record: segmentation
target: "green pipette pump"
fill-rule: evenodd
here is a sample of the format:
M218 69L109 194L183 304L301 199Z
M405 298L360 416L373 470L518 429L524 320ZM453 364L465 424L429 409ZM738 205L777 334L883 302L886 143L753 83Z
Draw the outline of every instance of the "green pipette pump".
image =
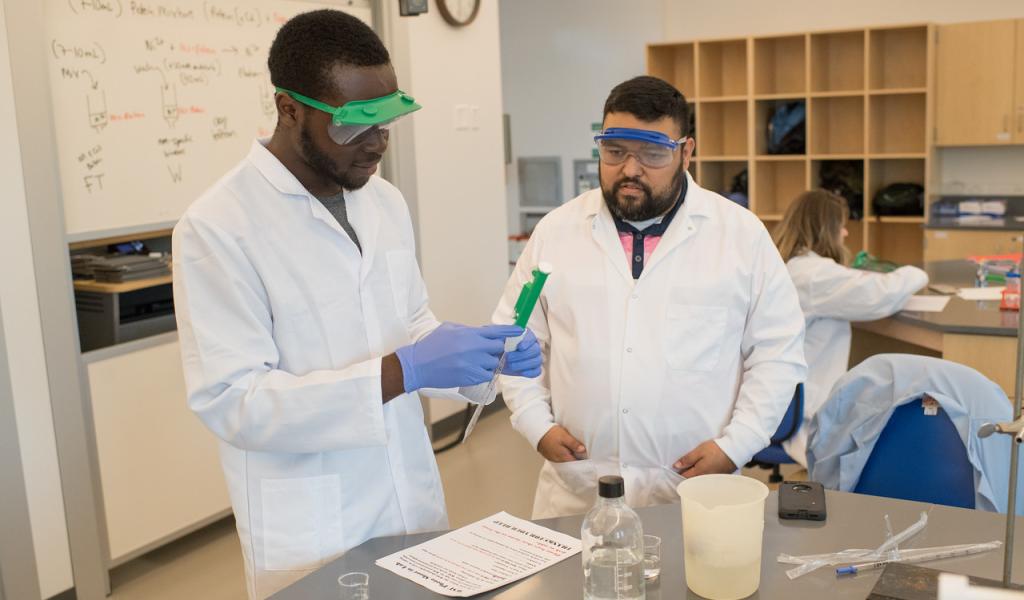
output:
M514 308L515 314L515 324L525 330L545 284L548 277L552 271L552 267L547 263L541 261L532 273L534 279L524 284ZM484 394L485 402L494 395L498 378L505 366L507 353L515 350L525 335L525 331L522 335L505 339L504 350ZM466 441L474 428L482 411L484 403L479 403L476 408L462 438L462 442Z
M533 279L525 284L522 289L514 308L515 312L515 324L520 327L526 328L534 308L540 296L544 285L551 272L551 266L545 263L540 263L537 268L532 271Z

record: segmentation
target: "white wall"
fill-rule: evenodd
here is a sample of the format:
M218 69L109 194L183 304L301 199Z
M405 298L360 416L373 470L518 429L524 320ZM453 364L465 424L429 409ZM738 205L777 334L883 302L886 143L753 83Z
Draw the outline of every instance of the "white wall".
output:
M6 35L0 37L0 181L4 182L3 198L0 202L0 256L4 257L3 275L0 279L0 298L6 335L0 342L6 344L35 553L41 594L49 597L72 587L72 573L45 360L42 342L42 334L29 234L19 141L16 126L8 44ZM0 2L0 30L6 32L6 22Z
M752 36L826 29L853 28L889 24L934 22L938 23L1024 17L1024 3L1019 0L983 0L974 2L961 0L777 0L770 2L751 0L665 0L663 36L667 40L681 40Z
M507 194L512 212L518 207L518 184L515 158L519 156L562 156L563 201L573 197L572 159L590 159L594 146L590 124L601 120L604 101L614 85L645 72L645 44L661 40L663 0L557 0L500 0L501 18L501 63L505 108L511 117L512 164L508 168ZM512 232L518 233L518 217L510 212Z
M415 179L410 186L404 172L399 184L416 208L421 266L431 299L431 306L439 319L475 324L488 322L507 278L507 227L505 217L500 46L497 1L484 0L476 20L467 27L453 28L445 23L432 2L428 14L400 19L394 30L396 65L401 85L425 107L412 120L415 155ZM478 106L475 129L456 130L455 105ZM463 404L432 400L431 417L434 422L464 408Z

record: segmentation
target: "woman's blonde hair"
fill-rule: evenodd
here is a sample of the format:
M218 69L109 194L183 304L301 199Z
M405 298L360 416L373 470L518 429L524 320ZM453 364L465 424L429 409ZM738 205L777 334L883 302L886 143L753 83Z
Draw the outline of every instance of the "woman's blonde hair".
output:
M820 256L830 258L841 264L847 264L849 260L849 251L843 243L841 232L848 219L849 209L845 199L825 190L805 191L793 201L787 209L782 220L776 227L773 233L773 239L784 261L812 251Z

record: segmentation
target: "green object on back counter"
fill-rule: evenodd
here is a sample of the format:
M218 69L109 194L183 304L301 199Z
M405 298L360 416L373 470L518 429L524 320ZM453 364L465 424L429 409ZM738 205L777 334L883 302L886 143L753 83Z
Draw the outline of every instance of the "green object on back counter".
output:
M885 273L891 272L900 267L897 263L889 261L882 260L862 250L858 252L851 264L852 268L869 271Z

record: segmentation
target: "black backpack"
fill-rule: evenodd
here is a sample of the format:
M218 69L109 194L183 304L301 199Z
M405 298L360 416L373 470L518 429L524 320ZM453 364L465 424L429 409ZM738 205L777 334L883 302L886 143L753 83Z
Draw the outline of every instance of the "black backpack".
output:
M839 160L840 161L825 161L821 163L819 175L821 188L840 196L846 199L849 209L849 218L854 221L863 219L863 162Z
M921 185L913 183L895 183L882 188L875 195L872 203L874 214L881 216L920 216L924 214L924 189Z
M743 169L732 178L728 192L724 194L725 197L746 208L749 208L748 189L748 169Z
M806 146L806 107L804 101L793 101L778 105L775 110L769 117L767 127L767 134L766 153L771 154L804 154Z

